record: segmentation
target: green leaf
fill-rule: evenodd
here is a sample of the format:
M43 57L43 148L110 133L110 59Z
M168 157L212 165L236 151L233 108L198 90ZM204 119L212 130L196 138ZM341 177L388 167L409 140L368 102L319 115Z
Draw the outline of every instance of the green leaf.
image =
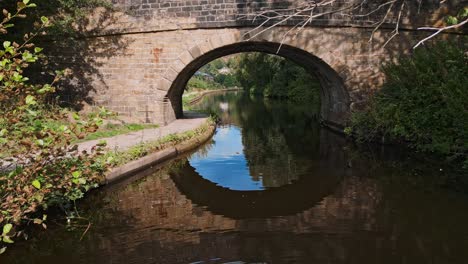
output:
M34 117L36 117L38 115L37 111L32 111L34 110L27 109L28 114Z
M447 24L452 25L458 24L458 20L457 18L452 16L448 16L446 20Z
M7 247L2 247L4 248L0 248L0 255L6 252Z
M76 120L80 120L80 117L75 111L72 115L73 119Z
M82 173L81 171L74 171L73 173L72 171L72 175L74 178L78 178L81 177Z
M44 141L42 139L38 139L40 140L37 140L37 144L40 146L44 146Z
M39 95L40 94L44 94L49 92L53 92L54 90L54 88L48 84L45 84L42 88L38 90Z
M17 2L17 9L23 9L27 7L26 4L25 4L22 2Z
M43 49L44 48L35 47L34 50L35 53L38 53L42 51Z
M9 233L10 233L11 229L12 231L13 225L11 224L7 224L3 226L3 235L5 235Z
M4 41L3 43L3 47L6 49L11 46L11 42L9 41Z
M37 189L41 189L41 184L38 180L34 180L32 183L33 186Z
M459 13L458 16L459 17L462 19L466 18L467 16L468 18L468 7L463 8Z
M23 3L27 5L30 1L31 0L23 0Z
M11 244L15 242L9 238L11 237L7 236L4 236L3 238L3 242Z
M108 157L106 161L107 164L109 164L113 162L114 160L114 158L112 157Z
M33 105L37 103L34 96L30 95L28 95L25 100L26 104L29 105Z
M41 17L41 21L43 24L47 24L49 21L49 19L47 17L43 16Z
M76 184L80 184L82 185L86 184L87 180L86 182L86 179L82 178L74 178L76 179L72 179L72 182Z

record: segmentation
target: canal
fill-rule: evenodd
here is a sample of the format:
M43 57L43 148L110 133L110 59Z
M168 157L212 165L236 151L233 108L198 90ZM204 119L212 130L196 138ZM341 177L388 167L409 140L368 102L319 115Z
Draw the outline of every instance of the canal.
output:
M345 138L320 126L315 108L311 106L253 97L239 91L205 97L194 109L216 114L220 120L216 134L212 140L187 157L171 162L162 167L140 173L131 179L95 191L77 205L78 211L73 214L82 218L69 224L63 219L51 219L48 232L37 231L29 241L18 243L0 257L0 263L85 263L89 264L198 263L390 263L468 263L468 196L446 184L452 177L451 173L436 165L414 159L403 151L387 147L360 149L347 142Z

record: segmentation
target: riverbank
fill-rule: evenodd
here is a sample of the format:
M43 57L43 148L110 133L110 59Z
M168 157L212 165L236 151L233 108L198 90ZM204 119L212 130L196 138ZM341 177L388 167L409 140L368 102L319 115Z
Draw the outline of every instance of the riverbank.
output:
M105 178L102 184L108 184L124 178L152 166L176 157L193 149L206 142L215 133L215 123L208 117L195 113L185 113L184 119L179 119L165 126L150 129L146 129L126 134L105 138L83 142L78 145L78 151L91 151L97 145L104 142L106 143L106 154L102 157L110 163L111 170L105 174Z
M134 133L111 138L110 149L117 148L126 149L122 152L133 152L132 147L140 148L143 144L147 144L146 149L142 152L146 153L121 165L113 167L105 176L105 180L104 184L109 184L131 176L136 173L169 160L173 159L194 149L208 141L213 135L216 129L216 124L208 118L202 117L179 119L165 127L158 129L144 130L139 133ZM128 141L119 141L126 137ZM89 147L89 143L80 147ZM156 151L150 151L155 146Z
M96 153L96 146L99 146L97 152L101 153L92 156L93 164L83 160L70 158L70 162L76 164L71 175L65 175L61 177L69 177L71 183L78 186L71 191L59 193L63 187L57 186L57 191L51 191L54 185L46 185L37 180L32 183L33 187L40 196L34 196L33 202L40 199L39 203L35 203L26 211L21 211L22 216L16 222L9 222L10 218L0 217L0 223L6 223L0 237L0 254L6 250L6 245L14 242L24 232L23 228L32 221L36 224L45 226L44 222L47 216L37 212L45 212L51 206L57 206L61 207L86 196L86 193L92 189L115 182L122 179L127 178L140 171L177 157L196 148L209 140L215 131L216 125L212 118L189 112L184 119L180 119L166 126L150 129L146 129L122 135L79 143L78 147L79 153ZM10 205L5 203L1 207L12 211L17 206L14 202ZM91 179L86 176L90 170L96 171ZM57 160L57 166L62 166L63 161ZM15 197L12 193L8 198L14 201ZM11 190L5 188L5 191Z
M209 90L197 93L194 98L190 98L186 103L185 105L190 106L195 104L202 100L205 96L210 95L217 94L225 92L236 91L242 91L242 89L240 88L231 88L227 89L223 89L213 90Z

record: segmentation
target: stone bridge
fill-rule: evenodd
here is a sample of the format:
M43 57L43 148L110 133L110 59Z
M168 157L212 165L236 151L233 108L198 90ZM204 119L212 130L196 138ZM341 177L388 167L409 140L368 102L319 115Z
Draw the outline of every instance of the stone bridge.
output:
M297 34L291 30L300 20L292 19L261 33L270 24L257 28L263 21L259 19L253 20L254 14L262 10L293 8L299 1L231 0L113 0L114 9L99 9L89 16L89 23L81 29L86 32L86 37L75 41L71 50L69 45L63 49L63 63L72 69L75 77L72 81L74 95L78 94L89 104L103 106L139 122L167 124L183 115L181 97L188 80L203 65L219 57L241 52L257 51L281 55L301 65L320 80L322 88L322 103L321 116L324 121L340 126L344 124L351 109L361 104L383 81L381 64L411 50L416 40L426 33L415 30L418 26L437 23L446 11L437 4L427 4L428 0L418 11L406 11L400 27L400 34L384 47L393 27L392 22L397 14L390 14L380 30L375 31L373 42L369 41L375 22L382 18L382 12L357 20L343 14L336 13L316 18ZM350 1L338 1L337 5L344 4ZM67 45L62 41L56 45Z

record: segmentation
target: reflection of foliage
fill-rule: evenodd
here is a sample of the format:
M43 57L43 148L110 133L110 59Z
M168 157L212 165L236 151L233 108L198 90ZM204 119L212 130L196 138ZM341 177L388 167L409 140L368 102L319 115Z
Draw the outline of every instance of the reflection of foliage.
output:
M198 148L196 152L192 154L187 158L191 158L195 156L199 158L202 158L207 157L209 152L213 147L216 142L213 140L209 140L208 142Z
M384 69L387 76L387 80L383 88L378 92L369 106L365 111L354 113L351 126L347 131L355 134L359 140L366 141L380 140L397 141L403 140L411 142L411 146L422 151L438 154L456 160L465 160L468 167L468 103L468 78L467 57L463 50L453 43L441 43L435 46L417 49L412 57L402 59L399 64L391 64Z
M237 102L237 107L243 111L239 116L239 122L243 128L242 134L243 138L244 152L248 161L252 176L256 178L262 178L264 185L270 187L280 186L291 182L298 179L300 175L309 169L311 165L310 160L318 150L319 138L317 120L310 113L310 105L306 105L288 104L283 101L267 100L245 97Z
M311 153L317 153L318 147L319 129L314 111L314 106L307 104L287 103L286 101L268 100L246 94L239 95L238 93L229 92L224 94L206 97L196 108L215 113L221 120L221 124L233 124L243 128L242 133L245 154L248 161L251 174L257 180L262 178L265 186L272 187L283 185L297 179L301 173L307 170L310 166ZM222 110L220 104L228 105L228 109Z
M438 190L442 187L466 193L468 192L468 180L463 173L460 174L457 170L448 166L442 161L421 159L419 155L404 147L386 147L384 152L382 146L377 144L373 145L349 145L343 149L347 154L348 158L347 163L354 175L362 174L375 178L384 186L391 184L392 188L400 191L407 190L412 193L416 189L430 192Z

